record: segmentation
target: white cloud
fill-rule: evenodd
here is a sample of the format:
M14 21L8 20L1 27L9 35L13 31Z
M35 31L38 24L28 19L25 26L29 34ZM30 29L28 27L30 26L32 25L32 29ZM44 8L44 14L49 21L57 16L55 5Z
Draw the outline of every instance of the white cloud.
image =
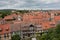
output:
M44 3L45 4L56 3L60 2L60 0L34 0L32 1Z
M25 1L19 0L12 0L14 1L10 0L8 1L0 1L0 6L1 4L4 5L5 3L5 6L1 7L0 8L3 9L8 8L6 9L11 8L12 8L24 5L25 3ZM12 2L12 3L11 4L11 2ZM13 2L14 2L14 3L13 4Z
M60 0L42 0L40 1L47 4L51 3L55 3L60 2Z
M55 8L55 6L56 6L56 8L60 7L60 0L0 0L0 9L30 9L31 8L31 9L35 9L36 8L36 9L39 9L39 8ZM59 4L58 6L57 4ZM54 4L52 5L52 4ZM56 4L56 5L55 5ZM56 5L57 5L57 6Z
M15 0L16 3L13 5L16 6L20 5L20 6L25 4L26 2L25 1L17 0L18 1Z

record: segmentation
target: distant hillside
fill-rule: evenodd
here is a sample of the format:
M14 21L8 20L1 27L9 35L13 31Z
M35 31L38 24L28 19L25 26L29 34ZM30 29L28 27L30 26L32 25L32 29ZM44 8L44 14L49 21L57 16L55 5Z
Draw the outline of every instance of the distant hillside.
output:
M1 13L0 17L4 18L6 15L10 15L12 10L6 9L2 9L4 10L0 10L0 15Z
M22 14L27 13L33 11L41 11L46 12L51 11L53 10L22 10L10 9L0 9L0 18L4 18L6 16L11 14L11 11L15 10L14 11L22 13Z
M20 10L10 9L4 9L0 10L0 15L1 13L0 18L4 18L6 16L11 14L11 11L15 10L14 11L22 13L22 14L25 13L30 12L27 10Z

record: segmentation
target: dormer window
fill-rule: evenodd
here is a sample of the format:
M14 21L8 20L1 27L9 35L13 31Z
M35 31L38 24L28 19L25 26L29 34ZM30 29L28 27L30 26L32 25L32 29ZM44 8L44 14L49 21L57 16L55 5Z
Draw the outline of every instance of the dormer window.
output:
M6 28L6 31L10 30L8 29L10 28Z
M59 16L60 14L60 13L56 13L57 15L55 16Z
M2 28L0 28L0 32L2 32Z
M50 23L51 27L55 27L55 24L51 24Z

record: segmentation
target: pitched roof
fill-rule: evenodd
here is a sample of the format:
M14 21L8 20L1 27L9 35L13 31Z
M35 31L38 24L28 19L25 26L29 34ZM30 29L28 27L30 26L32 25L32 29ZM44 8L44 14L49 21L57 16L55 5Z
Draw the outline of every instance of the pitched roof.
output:
M2 32L0 32L0 34L9 33L10 31L10 24L0 24L0 30L1 28ZM5 30L8 29L8 31Z
M15 17L17 17L17 15L16 14L12 14L4 17L5 20L12 19Z

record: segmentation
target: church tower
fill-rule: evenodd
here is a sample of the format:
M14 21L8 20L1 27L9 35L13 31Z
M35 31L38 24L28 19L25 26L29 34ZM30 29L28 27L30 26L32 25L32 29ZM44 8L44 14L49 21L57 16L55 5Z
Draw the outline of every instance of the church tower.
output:
M17 20L21 20L23 18L20 16L20 12L17 12L18 16L17 14Z
M51 20L54 21L54 13L51 13Z

